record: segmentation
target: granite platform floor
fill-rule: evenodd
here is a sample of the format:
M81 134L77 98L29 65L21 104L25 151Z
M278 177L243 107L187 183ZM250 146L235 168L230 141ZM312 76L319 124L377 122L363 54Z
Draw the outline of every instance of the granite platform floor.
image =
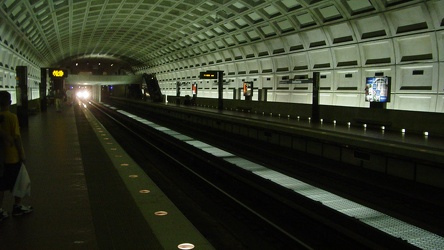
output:
M112 168L105 168L110 164L110 160L101 146L88 121L73 107L66 106L63 112L56 112L55 107L49 106L47 111L30 116L28 127L21 128L23 141L27 158L26 165L32 182L31 197L25 197L22 203L33 205L34 211L30 214L19 217L10 217L0 223L0 249L136 249L163 249L144 219L131 196L123 186L122 180ZM4 201L4 208L11 213L13 196L7 191Z

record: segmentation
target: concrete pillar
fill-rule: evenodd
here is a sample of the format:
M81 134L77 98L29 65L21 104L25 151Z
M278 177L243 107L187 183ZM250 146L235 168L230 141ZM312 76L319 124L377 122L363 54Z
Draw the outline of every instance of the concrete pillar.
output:
M101 100L101 85L97 84L98 85L93 85L91 89L92 93L91 92L92 96L92 100L97 101L95 102L100 102Z

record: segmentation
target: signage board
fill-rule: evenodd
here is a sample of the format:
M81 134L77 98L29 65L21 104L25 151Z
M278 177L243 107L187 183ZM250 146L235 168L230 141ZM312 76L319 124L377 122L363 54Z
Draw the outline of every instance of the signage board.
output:
M54 69L50 69L49 74L51 78L64 78L68 76L66 75L68 75L66 70L62 69L58 69L52 68Z
M200 72L200 79L218 79L218 75L219 71L208 71L204 72Z

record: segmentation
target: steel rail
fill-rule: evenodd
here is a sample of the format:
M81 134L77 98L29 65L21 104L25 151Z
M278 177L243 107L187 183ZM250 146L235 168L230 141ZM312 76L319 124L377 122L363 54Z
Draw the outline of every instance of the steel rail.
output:
M162 154L191 173L210 186L218 191L222 194L260 219L269 225L282 233L300 245L307 249L314 249L302 240L295 236L290 233L281 227L265 217L251 207L245 204L241 201L207 179L206 178L178 160L177 161L176 157L167 152L151 142L129 127L104 110L100 106L92 102L89 103L89 104L120 126L138 138L142 141Z

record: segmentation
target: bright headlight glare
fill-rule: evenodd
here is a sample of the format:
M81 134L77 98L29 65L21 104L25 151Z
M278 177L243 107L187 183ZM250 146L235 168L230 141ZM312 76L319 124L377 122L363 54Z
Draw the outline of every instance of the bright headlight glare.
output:
M84 90L80 91L78 91L76 95L77 95L77 97L82 99L86 99L90 98L90 93L88 91Z

